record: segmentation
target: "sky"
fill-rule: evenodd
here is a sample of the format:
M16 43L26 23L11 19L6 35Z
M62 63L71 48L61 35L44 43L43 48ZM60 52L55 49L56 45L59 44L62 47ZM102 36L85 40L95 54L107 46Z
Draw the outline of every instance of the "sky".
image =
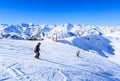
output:
M63 24L67 23L76 24L95 25L120 25L120 0L0 0L0 24L13 24L26 23L43 24Z

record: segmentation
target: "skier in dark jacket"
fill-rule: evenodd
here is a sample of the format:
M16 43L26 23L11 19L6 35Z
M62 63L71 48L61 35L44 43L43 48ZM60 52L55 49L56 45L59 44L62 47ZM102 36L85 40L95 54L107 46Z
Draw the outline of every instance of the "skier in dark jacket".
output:
M36 53L35 58L39 58L40 54L39 52L41 43L39 41L35 48L34 52Z

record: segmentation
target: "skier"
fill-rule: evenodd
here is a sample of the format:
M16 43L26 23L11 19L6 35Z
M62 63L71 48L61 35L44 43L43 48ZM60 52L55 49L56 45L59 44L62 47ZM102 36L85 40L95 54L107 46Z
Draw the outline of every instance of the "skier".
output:
M79 50L76 52L77 56L78 58L80 54L80 50Z
M39 52L41 43L39 41L35 48L34 52L36 53L35 58L39 58L40 54Z

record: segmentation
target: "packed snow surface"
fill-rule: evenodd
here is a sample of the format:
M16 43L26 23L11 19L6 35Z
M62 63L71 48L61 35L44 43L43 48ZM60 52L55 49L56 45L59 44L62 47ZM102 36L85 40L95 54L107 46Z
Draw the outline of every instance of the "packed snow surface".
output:
M102 56L97 53L98 52L92 51L86 51L70 45L58 42L53 42L49 40L45 40L41 42L41 49L40 54L41 52L40 59L35 59L34 56L34 51L33 53L34 48L38 41L12 40L7 40L3 39L5 40L0 40L0 81L88 81L119 81L120 79L120 65L116 62L112 61L108 58ZM80 50L80 57L77 57L76 55L76 51L79 50ZM116 54L118 54L119 50L117 50L117 44L116 46ZM112 57L111 55L111 58L113 61ZM115 54L114 57L115 59Z

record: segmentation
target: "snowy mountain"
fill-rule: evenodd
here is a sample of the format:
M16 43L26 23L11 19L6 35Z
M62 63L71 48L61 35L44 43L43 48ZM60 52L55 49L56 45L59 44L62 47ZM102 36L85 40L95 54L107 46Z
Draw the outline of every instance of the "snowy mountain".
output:
M118 31L119 33L120 29L118 30L119 27L101 27L100 25L100 27L92 25L73 25L69 23L62 25L39 25L29 24L21 23L23 24L16 25L12 25L10 26L5 24L4 26L3 23L0 27L0 37L3 38L10 38L15 39L15 37L18 38L24 39L37 38L35 39L39 38L40 35L42 35L43 40L45 36L46 37L51 37L55 34L58 34L58 37L61 38L65 38L73 36L83 36L97 34L103 34L108 35L106 34L114 33Z
M120 32L119 26L102 26L86 25L73 25L69 23L67 23L63 25L44 25L46 24L41 25L37 25L29 23L30 24L21 23L23 24L13 25L1 24L0 27L0 38L4 38L17 39L39 39L41 37L42 39L51 38L56 34L57 34L58 38L66 38L74 36L80 36L95 35L102 35L102 34L106 35L110 35L114 36L114 34L118 36L120 35L119 30Z
M105 26L83 25L73 25L69 23L62 25L37 25L29 23L30 24L21 23L23 24L13 25L1 24L0 27L0 59L0 81L120 81L120 30L119 26ZM34 56L35 55L34 50L35 45L40 41L30 41L26 39L38 39L42 38L41 44L40 59L35 59ZM54 37L54 36L58 38L57 42L52 41L52 37ZM80 51L80 57L77 57L76 52ZM11 40L13 39L20 39L18 40ZM20 40L23 39L25 40Z

